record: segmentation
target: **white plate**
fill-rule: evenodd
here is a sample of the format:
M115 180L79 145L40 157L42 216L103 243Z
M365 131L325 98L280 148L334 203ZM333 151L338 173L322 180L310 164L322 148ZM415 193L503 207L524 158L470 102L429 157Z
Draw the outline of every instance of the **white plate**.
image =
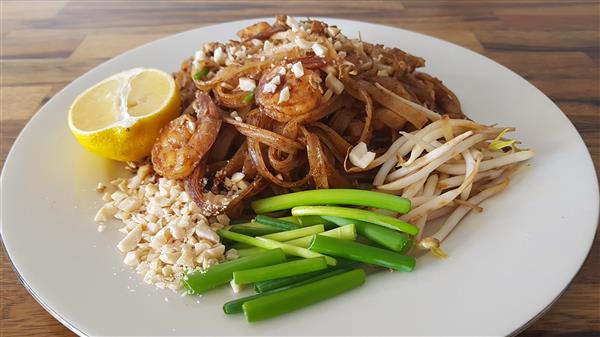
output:
M196 298L183 297L144 285L134 273L124 268L115 246L121 234L112 229L100 235L91 219L101 200L94 189L97 182L110 180L122 173L118 164L93 156L81 148L67 128L66 115L68 107L79 92L114 73L137 66L152 67L173 71L204 42L234 38L236 31L256 21L247 20L206 27L171 36L130 51L99 66L74 81L53 98L33 117L16 141L7 159L2 176L2 239L17 272L36 299L65 325L80 335L422 335L506 335L520 329L552 303L568 285L585 259L593 239L598 219L598 187L592 161L578 133L559 108L531 84L504 67L480 55L447 42L412 32L368 23L335 19L325 19L340 26L348 36L357 36L360 31L364 40L394 46L427 59L426 71L442 79L459 97L467 114L477 121L518 127L517 138L538 152L530 168L515 177L508 190L486 202L484 214L470 214L444 244L450 258L443 262L430 257L421 258L413 273L382 273L369 277L364 287L315 306L259 324L247 324L242 316L224 316L220 306L232 296L227 288Z

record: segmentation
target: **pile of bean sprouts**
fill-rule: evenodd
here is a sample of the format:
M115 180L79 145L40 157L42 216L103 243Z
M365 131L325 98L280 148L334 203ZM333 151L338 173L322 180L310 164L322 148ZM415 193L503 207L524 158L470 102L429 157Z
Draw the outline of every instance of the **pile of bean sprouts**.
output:
M420 230L417 236L420 248L429 249L438 256L446 256L439 248L440 244L458 224L465 215L473 210L481 213L480 203L506 188L512 175L519 169L522 163L535 155L532 150L521 150L516 145L517 141L503 138L506 133L515 129L483 125L466 119L450 119L445 116L417 131L409 132L400 132L402 136L391 145L387 152L374 160L366 169L379 167L373 183L377 190L402 196L412 200L412 210L398 218L418 226ZM426 226L435 221L442 223L429 236L423 237L427 230Z

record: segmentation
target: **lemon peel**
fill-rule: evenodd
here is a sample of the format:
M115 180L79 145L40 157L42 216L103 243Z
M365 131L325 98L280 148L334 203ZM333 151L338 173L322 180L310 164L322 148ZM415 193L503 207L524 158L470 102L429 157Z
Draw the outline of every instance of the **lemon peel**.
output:
M180 102L178 88L173 78L168 74L160 70L143 68L135 68L111 76L97 83L78 96L72 103L68 113L68 127L82 146L92 152L103 157L119 161L137 161L149 155L155 139L164 125L179 115L180 111Z

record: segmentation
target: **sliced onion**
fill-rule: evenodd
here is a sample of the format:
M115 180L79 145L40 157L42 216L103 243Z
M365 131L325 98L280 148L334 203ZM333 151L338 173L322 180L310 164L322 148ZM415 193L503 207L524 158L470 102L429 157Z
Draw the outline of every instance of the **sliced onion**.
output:
M365 108L365 112L366 116L363 129L360 136L359 142L368 143L370 139L372 131L372 126L371 126L373 115L373 104L371 99L369 95L363 90L359 88L359 92L363 99L366 105Z
M315 183L316 188L321 189L325 189L329 188L328 175L328 167L331 166L327 163L327 159L324 150L318 137L312 133L308 132L304 127L303 132L306 139L307 153L310 170L310 174L312 179Z
M381 121L385 125L389 126L394 130L401 130L405 125L407 121L401 116L392 110L385 108L379 108L374 111L374 119Z
M344 83L349 92L353 95L357 94L359 89L363 89L369 93L373 99L386 108L396 111L398 113L409 122L419 129L423 127L428 121L428 115L420 109L415 108L415 104L408 101L379 85L379 87L373 85L365 81L360 80L358 81L351 79L345 79ZM362 99L360 96L354 96L358 99Z
M290 182L285 181L273 175L266 166L263 155L261 147L259 142L255 140L250 138L248 140L249 148L249 152L252 159L260 175L272 183L279 186L287 188L299 187L306 184L309 180L310 174L308 173L302 178L298 180Z
M329 124L334 131L341 135L343 134L350 123L358 113L359 113L357 109L346 107L336 111L329 120Z
M260 142L284 152L293 154L300 150L304 150L304 147L296 141L268 130L235 120L229 117L224 117L224 121L229 124L235 126L238 131L247 137L255 139Z
M319 136L320 140L331 150L335 158L341 163L343 163L348 149L353 146L349 143L333 129L322 123L318 122L313 124L312 125L315 133Z
M249 92L241 91L235 92L231 92L227 93L224 88L220 85L214 87L213 91L215 94L215 98L219 106L220 105L229 108L238 108L247 106L251 105L251 102L246 102L245 99Z

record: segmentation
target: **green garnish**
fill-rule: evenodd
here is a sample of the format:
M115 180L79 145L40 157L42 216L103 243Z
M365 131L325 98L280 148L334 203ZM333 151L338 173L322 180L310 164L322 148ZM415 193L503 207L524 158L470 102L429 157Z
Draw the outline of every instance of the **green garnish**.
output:
M254 100L255 95L254 92L249 92L244 98L244 100L243 98L244 103L252 103Z
M307 281L307 283L318 280L314 277L321 277L318 279L326 278L331 272L336 271L340 273L354 268L351 267L357 263L349 260L340 260L336 266L325 269L304 274L265 281L258 282L254 284L254 288L257 293L263 293L292 285L300 285L299 282Z
M322 301L362 285L365 281L365 272L361 269L356 269L347 272L306 284L255 298L248 301L242 304L242 308L246 317L249 322L253 322L266 319L299 309L306 306Z
M194 294L200 294L229 282L233 279L233 272L238 271L282 263L286 260L284 253L281 249L273 249L254 255L241 258L216 265L204 271L194 271L188 272L182 280L182 284L186 287L189 293Z
M404 198L393 195L371 191L351 189L322 189L318 190L311 190L280 195L266 198L255 201L250 204L252 208L257 214L272 212L292 208L297 206L320 205L349 205L373 207L391 210L403 214L409 212L411 208L411 204L409 199Z
M292 230L301 228L301 226L295 223L288 221L270 217L269 216L261 215L257 215L255 218L255 222L261 224L281 229L286 230Z
M319 235L314 235L311 243L309 247L310 250L318 252L369 264L376 265L401 271L411 271L415 268L416 261L415 257L403 255L392 251L376 247L370 246L353 241L342 240L335 238Z
M411 235L416 235L419 231L417 227L413 225L392 217L385 215L365 210L352 208L329 206L299 206L292 209L292 215L297 216L311 215L330 216L359 220L382 226L407 233Z
M355 240L357 236L355 226L354 224L349 224L324 232L315 234L322 235L332 237L345 240ZM312 235L310 235L287 241L285 243L304 248L308 248L312 240ZM372 225L378 227L385 228L377 225Z
M316 253L305 248L299 247L284 243L260 237L256 237L256 238L233 232L226 230L219 230L218 233L222 239L246 243L253 246L269 250L280 248L285 254L290 255L307 258L322 256L322 254ZM326 256L327 263L330 265L336 265L336 260L330 257Z
M208 68L201 68L193 75L193 79L197 81L198 81L207 75L209 71Z
M255 289L257 290L257 294L233 300L228 302L223 305L223 311L227 314L235 314L244 312L242 306L245 302L295 287L310 283L333 276L352 270L347 267L345 268L330 268L300 275L259 282L255 284ZM265 290L258 291L259 285Z
M250 222L252 223L247 223L236 225L231 226L229 229L230 231L250 236L261 236L274 233L280 232L286 230L283 229L261 224L254 222ZM242 248L240 247L233 247L236 248Z
M294 230L286 231L264 235L262 237L273 240L282 242L283 241L287 241L308 236L313 236L311 235L324 232L324 225L315 225L313 226L304 227Z
M413 240L408 235L392 229L378 225L358 220L328 216L323 216L323 219L334 223L342 228L352 223L356 228L356 231L361 235L377 243L386 248L403 254L409 251L413 244ZM292 244L294 243L288 242L288 243Z
M280 264L237 271L233 272L233 282L238 285L254 283L262 281L272 280L284 277L295 276L319 270L323 270L327 268L327 264L324 257L317 257L313 258L302 259L286 262Z

